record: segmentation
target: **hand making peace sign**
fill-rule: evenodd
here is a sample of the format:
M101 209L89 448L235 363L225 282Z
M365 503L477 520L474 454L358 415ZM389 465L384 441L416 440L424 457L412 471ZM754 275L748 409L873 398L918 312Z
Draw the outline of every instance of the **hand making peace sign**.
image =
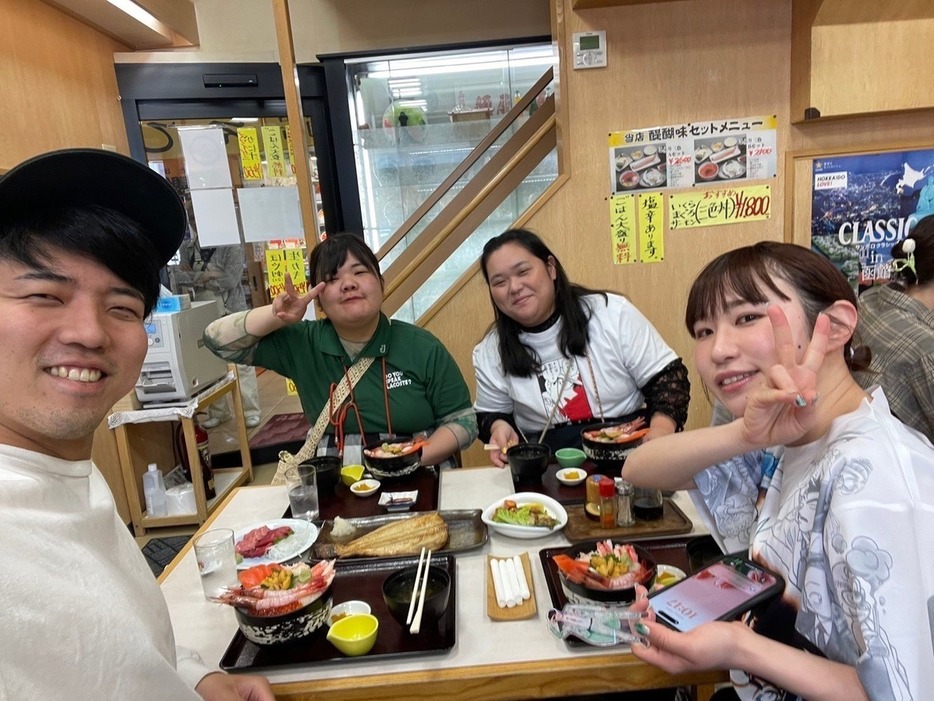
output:
M276 317L287 324L295 323L303 318L309 305L320 293L324 288L326 283L322 281L303 295L299 295L294 286L290 273L285 272L285 291L281 293L273 300L272 309Z

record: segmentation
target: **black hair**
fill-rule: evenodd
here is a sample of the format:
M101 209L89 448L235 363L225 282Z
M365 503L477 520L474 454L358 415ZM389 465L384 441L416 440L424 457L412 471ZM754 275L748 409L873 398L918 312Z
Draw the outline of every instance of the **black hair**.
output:
M688 332L694 337L695 324L727 310L728 296L733 295L744 301L754 304L762 304L768 301L764 286L784 301L789 299L776 285L774 277L782 279L796 290L805 313L809 331L813 329L819 314L837 301L848 301L858 310L856 295L843 274L824 257L806 248L791 244L763 241L750 246L738 248L721 255L709 263L696 278L689 293L685 317ZM852 348L852 338L845 343L844 356L851 370L863 370L869 367L870 354L868 347Z
M485 281L489 284L487 265L492 254L506 244L515 244L525 249L548 265L553 265L557 274L554 281L556 313L564 320L559 339L559 347L565 356L585 356L589 338L588 324L590 317L590 312L582 299L585 295L600 294L606 299L606 291L594 290L571 283L561 263L539 236L525 229L516 228L508 230L486 242L483 249L480 261ZM520 341L519 334L524 328L497 307L491 293L494 313L494 321L488 330L497 329L499 351L505 373L520 377L528 377L540 369L540 359L534 351Z
M51 205L46 208L17 216L4 222L0 234L0 260L9 260L34 268L44 268L56 250L84 257L103 266L141 295L146 317L153 310L159 294L160 255L136 222L114 210L94 205Z
M381 274L377 258L361 237L350 233L341 233L329 237L317 245L313 250L310 257L309 264L312 287L323 281L328 281L334 277L339 269L346 261L348 254L352 255L379 279L381 287L384 287L384 280Z
M913 228L909 236L896 244L891 251L893 260L906 260L908 255L904 250L904 245L907 240L913 240L915 244L913 254L915 263L913 272L910 268L903 268L894 274L894 278L908 286L917 285L921 286L926 285L934 281L934 215L929 215L920 220Z

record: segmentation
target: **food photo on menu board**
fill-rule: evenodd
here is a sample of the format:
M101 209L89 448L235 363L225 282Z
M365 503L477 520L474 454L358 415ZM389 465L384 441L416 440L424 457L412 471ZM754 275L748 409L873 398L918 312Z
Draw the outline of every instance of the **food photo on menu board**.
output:
M719 180L734 180L745 176L747 171L746 138L744 134L733 135L701 139L695 139L694 165L697 182Z
M614 149L614 156L616 169L615 184L615 193L641 189L648 189L665 187L668 183L666 153L666 144L663 142L634 144Z

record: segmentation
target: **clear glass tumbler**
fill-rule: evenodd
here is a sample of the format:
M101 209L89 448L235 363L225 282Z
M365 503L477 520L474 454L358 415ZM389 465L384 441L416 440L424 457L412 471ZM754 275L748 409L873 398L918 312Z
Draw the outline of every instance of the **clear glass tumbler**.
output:
M218 595L227 587L236 586L238 582L235 553L234 534L231 529L213 529L202 534L196 538L193 545L205 598L210 599Z
M319 501L317 483L317 469L311 464L302 464L286 470L285 479L293 518L311 521L318 519L319 515Z

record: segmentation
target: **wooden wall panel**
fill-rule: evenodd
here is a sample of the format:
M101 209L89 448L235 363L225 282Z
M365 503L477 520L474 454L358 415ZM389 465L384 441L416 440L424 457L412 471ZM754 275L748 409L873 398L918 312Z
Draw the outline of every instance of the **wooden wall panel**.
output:
M786 183L784 155L790 150L861 148L931 138L931 112L873 116L792 126L789 119L790 97L791 0L762 3L737 0L710 0L623 7L573 12L570 0L555 0L553 16L568 26L553 28L568 43L572 31L606 30L609 52L608 68L576 71L563 67L559 97L570 114L562 133L569 144L569 181L532 219L529 226L546 238L574 279L586 285L619 291L629 296L685 360L692 372L693 393L689 426L698 427L709 422L710 408L693 368L692 343L683 326L684 304L692 279L705 263L723 251L764 239L784 239ZM607 134L612 131L710 118L743 116L775 113L778 117L779 176L772 180L773 208L771 220L666 234L666 259L660 264L615 266L610 263L607 203ZM428 326L447 343L473 387L470 351L492 319L488 294L479 273ZM798 208L791 231L798 242L808 243L808 221ZM465 464L485 464L485 455L475 447L465 455ZM809 199L805 175L795 183L798 198Z
M4 129L0 134L0 168L8 168L36 153L63 147L99 147L106 143L128 154L127 140L118 98L112 55L127 48L39 0L0 0L0 84L3 90L0 111Z

